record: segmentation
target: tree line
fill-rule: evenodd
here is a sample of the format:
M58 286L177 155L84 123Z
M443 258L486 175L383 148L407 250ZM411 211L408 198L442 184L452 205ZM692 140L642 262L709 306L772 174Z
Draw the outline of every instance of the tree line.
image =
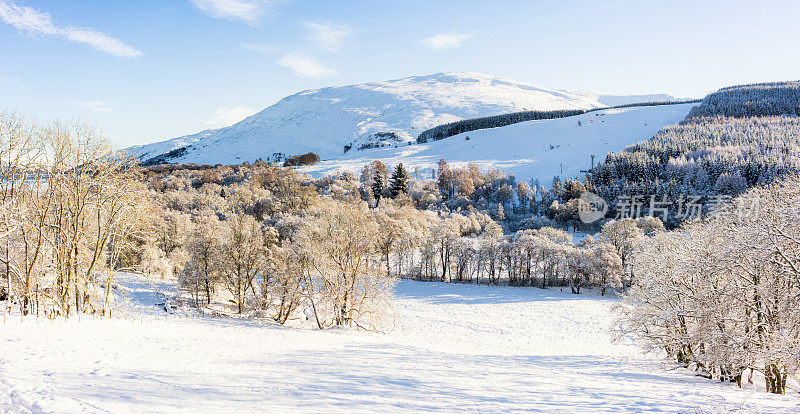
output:
M699 102L699 100L681 100L677 101L663 101L632 103L607 107L595 108L586 110L580 109L571 110L567 109L546 111L535 110L515 112L461 120L436 126L420 133L417 138L417 143L424 143L444 139L461 133L484 129L500 127L522 122L537 120L555 119L579 115L586 113L600 110L650 106L670 105Z
M347 172L314 180L293 170L264 163L196 169L156 169L149 171L147 181L153 203L164 207L154 221L151 240L143 245L142 271L179 279L196 306L214 311L220 303L231 302L233 313L263 315L282 323L307 318L320 328L345 324L379 330L379 326L369 320L389 308L387 298L395 280L402 278L446 282L570 288L576 295L584 288L617 289L628 283L624 262L629 241L664 228L654 219L609 222L599 236L576 243L568 232L548 226L557 222L529 213L535 197L510 185L514 180L493 170L484 172L474 166L455 168L442 161L437 181L420 181L400 164L390 168L377 161L366 165L359 176ZM517 220L512 225L503 214L503 203ZM475 206L491 204L496 207L480 209Z
M132 264L132 256L146 229L143 218L148 212L147 198L138 168L123 158L115 157L100 135L86 125L57 123L42 125L27 122L18 115L5 112L0 115L0 278L3 282L0 293L10 307L14 303L22 315L33 314L52 317L79 314L109 315L113 308L112 288L116 273Z

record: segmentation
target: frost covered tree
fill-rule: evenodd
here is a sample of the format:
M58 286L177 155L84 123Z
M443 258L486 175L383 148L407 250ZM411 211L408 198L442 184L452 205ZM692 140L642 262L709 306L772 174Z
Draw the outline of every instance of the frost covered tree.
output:
M374 201L374 195L372 188L375 177L379 174L384 178L388 172L386 167L380 160L375 160L365 165L360 172L360 181L364 199L369 202Z
M452 198L456 193L457 188L456 175L452 172L448 163L443 159L439 159L437 166L437 185L442 196L446 200Z
M385 313L395 280L380 265L380 255L377 241L378 227L375 221L371 220L365 204L347 204L331 200L323 202L312 210L305 224L297 236L298 243L305 249L312 272L309 281L309 297L318 328L334 326L356 326L366 329L377 329L381 322L381 315Z
M586 250L585 260L587 261L588 272L592 280L592 284L599 287L601 295L604 295L608 289L619 289L623 287L623 263L615 248L610 244L597 241L591 236L587 236L581 243Z
M533 191L528 183L523 181L517 185L517 198L519 202L519 207L522 212L526 211L528 205L532 204Z
M313 286L309 281L310 276L310 260L305 249L291 243L283 245L272 244L269 249L266 269L261 286L261 291L264 307L272 311L272 316L275 321L284 325L304 303L308 297L314 302L308 287Z
M767 392L784 394L787 381L800 367L800 307L797 299L800 295L800 262L800 227L797 223L797 206L800 201L800 186L795 175L780 183L749 191L704 221L690 224L677 231L657 234L643 242L631 258L638 277L625 298L626 305L620 308L622 332L634 335L646 346L663 350L677 361L694 367L707 376L741 384L746 373L755 371L763 375ZM751 210L754 202L758 207L756 211Z
M181 280L191 289L197 305L199 296L202 293L206 300L206 304L210 304L217 285L220 281L220 271L217 264L221 257L221 244L220 235L224 233L222 225L215 215L206 214L198 218L191 240L188 244L189 258L183 270Z
M220 249L219 271L223 284L233 297L240 315L246 308L247 297L250 292L256 297L255 279L258 274L263 271L266 263L267 245L260 225L253 217L240 213L231 218L226 231L226 235Z
M43 172L34 167L43 148L42 143L38 141L39 132L35 126L25 122L21 116L3 111L0 115L0 183L0 240L2 244L2 260L3 273L2 296L8 299L9 307L13 300L19 302L22 314L28 313L36 299L31 297L32 289L40 277L39 256L43 242L47 210L39 201L47 199L41 197ZM30 247L26 241L22 240L26 248L33 248L34 254L23 257L24 264L15 264L15 258L19 262L18 248L20 237L26 227L30 229L27 234L36 235L32 242L39 242ZM34 182L25 180L31 171L37 171ZM29 202L34 204L33 208L26 206ZM26 221L33 226L26 226ZM41 204L38 209L35 204Z
M627 219L611 220L604 224L601 231L598 235L597 239L612 246L622 261L623 265L626 265L629 257L638 243L644 238L645 234L643 230L638 226L636 220L628 218Z
M85 125L57 123L45 126L26 123L16 116L3 113L0 117L0 172L3 207L0 228L3 244L1 263L11 299L18 304L23 315L31 312L65 316L77 313L108 315L111 311L114 278L128 260L131 244L141 236L142 212L148 211L139 170L126 159L113 154L101 135Z

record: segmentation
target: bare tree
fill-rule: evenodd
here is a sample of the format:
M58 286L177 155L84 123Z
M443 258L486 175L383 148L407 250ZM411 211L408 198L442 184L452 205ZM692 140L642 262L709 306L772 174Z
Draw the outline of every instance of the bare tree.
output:
M252 217L238 212L231 218L228 226L226 239L221 248L221 259L218 264L221 277L225 286L234 298L237 306L238 313L242 313L246 307L248 289L252 292L253 296L257 296L254 283L256 276L264 269L266 262L266 247L262 230L258 222Z
M324 317L319 326L357 326L364 329L376 329L388 303L394 281L380 265L380 252L377 241L378 228L376 222L370 219L367 207L363 204L346 204L336 201L326 201L314 210L299 238L301 244L307 251L314 277L311 294L315 301L315 314Z
M138 169L124 158L112 153L102 137L93 129L80 124L53 124L47 127L24 123L19 117L2 113L0 117L0 183L0 197L3 207L0 217L0 234L3 245L1 262L5 272L9 295L18 303L23 314L42 311L48 314L100 313L107 316L110 312L111 289L115 275L122 267L122 257L129 247L129 242L139 236L141 229L138 210L146 203Z
M220 236L223 232L221 225L216 216L207 214L199 217L194 230L191 241L188 247L190 254L190 259L186 266L192 268L191 273L186 276L191 276L191 285L202 291L206 299L206 303L210 305L216 284L219 282L219 270L216 263L220 258Z

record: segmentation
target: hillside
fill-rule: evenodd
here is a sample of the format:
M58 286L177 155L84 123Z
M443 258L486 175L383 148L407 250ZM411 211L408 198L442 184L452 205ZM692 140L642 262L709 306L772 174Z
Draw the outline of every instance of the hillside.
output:
M663 127L681 121L695 104L679 104L673 105L602 110L566 118L524 122L503 127L462 133L439 141L349 153L337 159L323 161L317 164L299 169L316 177L340 171L358 172L364 165L376 159L390 166L402 162L412 172L417 170L422 178L429 177L439 159L444 158L456 166L472 162L484 168L497 168L515 175L518 180L538 179L543 185L548 185L555 175L578 177L581 170L589 169L591 165L590 155L595 153L597 162L602 161L608 153L621 150L633 143L647 139Z
M800 112L800 82L776 82L728 87L707 95L700 104L695 106L683 122L665 127L649 139L608 155L596 168L592 183L602 196L609 200L632 194L645 196L665 194L677 200L683 195L692 194L707 203L714 198L735 196L754 186L761 186L800 171L800 121L797 117ZM676 203L669 207L677 211L680 206Z
M389 81L309 90L292 95L232 126L127 149L130 154L142 161L161 162L187 162L213 164L234 164L259 158L269 161L279 161L288 156L314 151L325 160L348 153L364 148L388 146L414 141L419 133L434 126L463 119L527 110L588 109L636 102L659 101L673 99L665 94L641 95L608 95L591 92L577 92L546 88L476 73L454 72L412 77Z

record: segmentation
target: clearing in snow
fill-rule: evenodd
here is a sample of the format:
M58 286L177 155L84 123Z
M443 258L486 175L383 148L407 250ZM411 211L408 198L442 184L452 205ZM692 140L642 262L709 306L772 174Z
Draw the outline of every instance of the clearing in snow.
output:
M325 331L285 327L253 320L206 317L188 309L166 314L162 305L175 291L175 283L152 283L128 275L120 280L120 287L131 299L121 319L46 320L7 318L0 331L0 412L196 412L199 406L208 411L379 411L590 412L783 412L800 410L795 397L764 394L760 383L742 388L693 376L691 372L640 354L632 343L612 343L609 336L616 299L588 294L574 295L554 289L500 287L401 281L397 288L395 306L396 324L389 334L340 329Z

